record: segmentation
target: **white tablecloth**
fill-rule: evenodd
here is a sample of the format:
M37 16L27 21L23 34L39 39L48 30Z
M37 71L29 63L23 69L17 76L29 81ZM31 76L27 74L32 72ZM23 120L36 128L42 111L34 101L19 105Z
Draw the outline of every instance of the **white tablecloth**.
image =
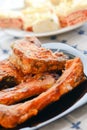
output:
M87 130L87 105L86 105L82 106L82 107L78 109L66 116L61 119L58 120L40 129L41 130ZM47 37L41 38L39 38L42 43L59 42L66 43L64 44L69 44L69 45L74 47L75 48L79 49L81 51L86 55L87 55L87 23L85 24L81 27L72 31L59 35ZM12 42L13 41L19 38L12 36L11 36L7 34L3 31L0 31L0 59L2 59L6 57L10 54L10 46Z

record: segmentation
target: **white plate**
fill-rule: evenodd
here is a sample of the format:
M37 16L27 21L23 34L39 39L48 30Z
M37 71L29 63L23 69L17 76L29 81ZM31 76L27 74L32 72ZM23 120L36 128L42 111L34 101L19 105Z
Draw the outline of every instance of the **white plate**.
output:
M8 34L16 37L22 37L31 36L42 37L55 35L64 33L75 29L78 28L84 24L84 21L83 23L77 24L76 25L63 28L56 31L49 32L39 33L30 32L18 30L12 29L7 29L3 30Z

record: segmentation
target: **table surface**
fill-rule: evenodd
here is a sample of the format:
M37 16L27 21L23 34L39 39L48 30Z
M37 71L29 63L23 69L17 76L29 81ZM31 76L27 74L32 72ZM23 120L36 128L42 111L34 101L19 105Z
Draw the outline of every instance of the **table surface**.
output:
M78 109L72 112L68 115L48 125L40 129L41 130L87 130L87 104ZM63 43L68 44L73 47L80 50L81 51L86 55L87 55L87 23L84 24L84 25L79 28L74 30L60 35L52 36L47 37L39 38L42 43L47 43L58 42L56 43L60 42ZM18 39L18 37L14 37L9 35L10 34L6 34L6 32L2 31L0 31L0 59L2 59L8 57L8 56L11 52L10 46L13 41Z

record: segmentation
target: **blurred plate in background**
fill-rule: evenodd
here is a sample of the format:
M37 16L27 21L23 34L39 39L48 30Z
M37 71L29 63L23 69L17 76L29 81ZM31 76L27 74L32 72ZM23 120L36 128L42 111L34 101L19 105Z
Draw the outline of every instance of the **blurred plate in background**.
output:
M50 36L64 33L75 29L81 27L84 23L85 22L78 24L76 25L63 28L60 29L56 31L51 32L37 33L25 31L13 29L5 29L4 31L8 34L12 36L19 37L33 36L40 37Z

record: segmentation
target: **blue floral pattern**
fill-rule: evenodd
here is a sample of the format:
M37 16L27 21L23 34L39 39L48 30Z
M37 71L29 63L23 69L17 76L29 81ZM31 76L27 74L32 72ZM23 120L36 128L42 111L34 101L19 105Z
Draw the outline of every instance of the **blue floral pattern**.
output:
M76 129L78 129L76 130L80 129L80 127L81 121L79 121L75 123L72 123L72 127L70 128Z

